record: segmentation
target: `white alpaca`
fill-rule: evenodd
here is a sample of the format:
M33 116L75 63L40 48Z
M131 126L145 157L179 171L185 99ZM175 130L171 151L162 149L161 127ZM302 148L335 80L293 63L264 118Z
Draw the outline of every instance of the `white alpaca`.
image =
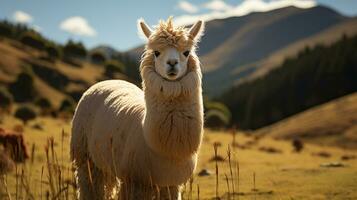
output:
M142 81L143 91L136 86L125 81L115 80L105 81L95 84L84 93L78 105L73 119L71 145L71 157L74 162L79 186L79 196L81 200L96 199L109 199L113 192L113 188L117 183L117 179L121 180L120 198L125 199L152 199L153 191L159 191L160 198L180 199L180 185L186 182L192 175L195 169L197 161L197 154L201 143L203 131L203 110L201 84L201 71L198 58L195 52L195 47L203 32L203 22L199 21L189 30L182 27L173 27L171 18L166 22L161 22L153 32L143 21L139 20L138 27L148 39L145 52L140 66Z

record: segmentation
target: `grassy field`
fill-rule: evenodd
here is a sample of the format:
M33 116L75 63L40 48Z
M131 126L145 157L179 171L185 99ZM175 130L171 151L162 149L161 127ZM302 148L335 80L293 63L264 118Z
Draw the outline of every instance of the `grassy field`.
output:
M264 127L256 131L257 134L265 134L280 139L292 139L298 137L306 141L322 145L338 146L344 148L357 149L357 92L353 93L312 108L292 116L269 126Z
M217 196L223 199L357 199L357 194L355 190L357 186L357 159L341 160L341 156L356 155L357 152L350 150L343 150L336 147L323 147L307 144L306 143L301 153L295 153L290 141L279 141L269 137L257 138L240 132L236 133L234 146L232 132L225 132L205 130L205 135L200 154L198 167L192 181L185 184L184 199L212 199ZM24 135L28 149L34 156L27 161L25 165L17 165L15 170L7 175L2 181L0 189L2 193L0 199L59 199L75 199L74 193L73 176L69 159L69 149L70 127L69 121L49 118L39 118L24 127ZM22 122L11 117L4 117L1 127L11 129ZM345 167L321 167L320 164L339 161ZM196 174L203 169L207 169L210 175L201 177ZM315 156L321 152L328 153L330 157ZM210 160L215 156L214 143L217 147L217 159ZM216 164L218 171L218 180L216 174Z

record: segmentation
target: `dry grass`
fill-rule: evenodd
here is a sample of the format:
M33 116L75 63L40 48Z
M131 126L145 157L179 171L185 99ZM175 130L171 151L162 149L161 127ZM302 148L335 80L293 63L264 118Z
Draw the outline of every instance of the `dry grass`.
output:
M33 75L35 88L39 95L48 99L55 107L59 107L62 100L66 98L65 92L70 92L74 89L79 91L87 89L86 87L93 84L99 80L103 79L104 67L90 63L86 61L77 61L80 63L81 67L72 66L60 60L56 60L52 63L41 59L40 57L46 57L46 53L31 48L21 44L17 41L6 39L0 40L0 53L1 57L0 62L0 82L8 83L13 82L16 78L17 74L30 69L30 64L37 64L49 68L54 71L64 75L70 79L68 80L73 80L77 83L85 83L81 84L73 85L74 82L71 82L65 90L67 91L61 91L51 86L34 73ZM122 74L119 78L126 80L129 78Z
M325 145L330 145L348 148L357 149L357 130L356 126L357 120L357 93L354 93L321 105L320 105L298 114L283 120L257 131L257 134L265 134L281 139L288 139L299 138L309 142Z
M356 155L357 152L331 147L323 147L307 144L301 153L293 153L293 147L289 141L278 141L269 137L257 139L239 132L234 135L236 144L240 145L257 141L248 148L242 149L232 146L233 135L222 132L206 130L197 168L197 172L204 168L215 173L208 176L195 176L184 186L183 199L190 199L315 199L356 199L357 195L354 190L357 186L357 159L341 160L344 155ZM15 171L7 175L2 181L2 199L48 199L75 199L74 193L75 187L71 165L69 161L69 134L70 126L68 122L57 119L40 118L24 127L24 136L28 147L33 147L31 159L27 161L27 165L17 165ZM320 168L321 163L339 161L344 163L347 167L335 168ZM5 117L1 126L7 128L12 128L20 122L11 117ZM258 149L265 146L279 148L283 153L273 154L261 151ZM212 162L208 161L216 154L224 157L224 162ZM317 157L312 154L323 151L329 152L331 157ZM38 130L30 127L35 123L43 125L43 130ZM220 145L213 147L217 141Z

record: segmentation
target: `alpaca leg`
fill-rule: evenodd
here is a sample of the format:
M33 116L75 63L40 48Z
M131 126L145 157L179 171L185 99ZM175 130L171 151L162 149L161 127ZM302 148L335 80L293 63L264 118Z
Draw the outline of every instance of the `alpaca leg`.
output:
M139 200L137 199L144 200L149 200L156 199L158 198L153 198L154 190L152 187L141 184L135 183L129 182L131 183L125 182L123 183L121 183L120 188L119 199L122 200Z
M161 187L160 190L160 200L181 200L180 186L170 186L166 187Z
M106 174L105 181L105 199L107 200L111 200L118 199L119 187L118 182L115 176L107 175Z
M79 199L82 200L100 200L104 199L104 177L102 172L97 168L94 165L89 159L88 162L84 163L77 168L77 175L79 190Z

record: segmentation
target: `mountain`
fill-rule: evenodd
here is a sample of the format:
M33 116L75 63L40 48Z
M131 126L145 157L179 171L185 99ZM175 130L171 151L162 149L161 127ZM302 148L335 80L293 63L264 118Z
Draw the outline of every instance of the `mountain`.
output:
M357 18L351 18L330 27L325 30L318 33L314 35L292 43L281 49L273 53L267 57L251 65L245 65L247 66L237 68L233 72L234 76L243 77L245 72L250 70L254 72L249 75L242 78L237 78L234 84L235 85L246 82L247 81L251 81L255 79L263 76L283 63L285 59L295 57L299 51L307 47L312 48L317 45L326 45L328 46L337 41L344 35L351 37L357 34ZM253 68L256 66L260 66L255 70L249 68Z
M233 123L244 129L257 129L266 126L313 107L334 99L357 91L357 35L349 37L345 35L336 42L330 45L319 45L312 48L306 48L300 51L296 57L285 60L282 65L272 70L264 76L253 80L248 81L233 87L222 95L218 100L224 102L232 112Z
M266 59L272 56L281 55L285 58L283 49L288 48L297 43L304 44L302 41L315 36L333 27L350 20L350 18L346 17L327 7L321 6L317 6L309 9L304 9L293 7L287 7L266 12L262 12L252 13L245 16L214 20L206 22L206 28L205 35L200 43L198 53L200 56L204 73L204 92L209 96L216 96L220 94L231 87L241 79L246 78L251 75L259 69L265 67L268 61ZM138 58L142 52L143 46L128 51L130 54ZM293 55L306 46L297 45L289 56ZM332 38L326 37L321 40L329 40ZM337 31L336 35L340 34L343 31ZM354 20L353 24L357 23Z
M298 138L303 140L309 142L332 146L340 146L340 147L357 149L357 93L353 93L334 100L333 100L321 105L312 108L271 125L258 130L254 133L266 135L266 134L278 139L291 139Z

